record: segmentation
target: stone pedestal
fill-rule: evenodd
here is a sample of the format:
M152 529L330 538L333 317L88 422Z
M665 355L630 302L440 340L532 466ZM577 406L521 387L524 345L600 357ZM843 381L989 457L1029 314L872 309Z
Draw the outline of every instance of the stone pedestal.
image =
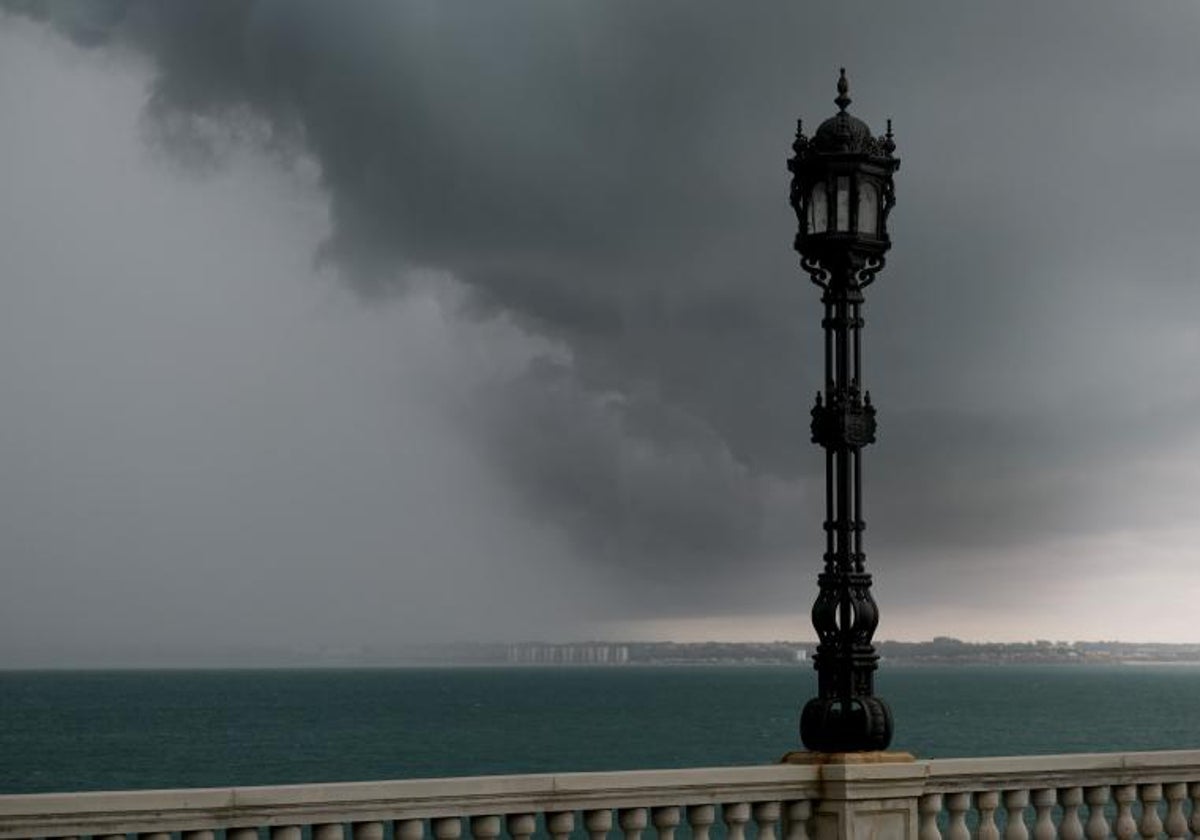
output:
M813 812L810 835L815 840L917 840L919 824L918 804L923 791L926 775L925 763L917 763L911 754L889 752L829 753L793 752L783 756L783 763L817 765L821 772L820 793Z

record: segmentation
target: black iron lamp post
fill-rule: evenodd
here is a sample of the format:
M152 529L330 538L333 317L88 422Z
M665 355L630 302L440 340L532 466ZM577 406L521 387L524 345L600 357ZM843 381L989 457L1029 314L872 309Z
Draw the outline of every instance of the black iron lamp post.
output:
M887 135L875 138L866 124L848 113L848 85L843 68L837 84L839 112L821 124L811 139L804 136L800 122L788 167L792 174L790 200L800 224L795 244L805 271L822 291L824 342L824 386L812 411L812 441L825 448L826 503L824 568L818 579L819 592L811 613L819 642L814 658L820 693L802 709L800 735L806 748L820 752L851 752L886 749L892 738L892 716L885 702L872 693L878 658L872 643L879 612L871 593L871 577L865 570L862 509L862 448L875 441L875 410L862 382L861 345L863 292L883 266L890 243L885 222L894 203L893 174L899 167L889 121Z

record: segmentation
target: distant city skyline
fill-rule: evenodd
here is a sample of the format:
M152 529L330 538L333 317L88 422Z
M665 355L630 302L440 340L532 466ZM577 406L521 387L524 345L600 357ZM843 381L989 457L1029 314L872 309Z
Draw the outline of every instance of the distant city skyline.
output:
M817 293L798 267L785 166L798 117L811 129L833 113L838 67L847 67L853 111L879 133L892 117L900 167L888 265L866 307L867 381L880 411L880 437L866 462L866 548L882 617L876 638L1200 640L1189 606L1200 597L1200 281L1199 6L1090 0L970 5L944 0L908 4L520 3L470 7L431 2L0 3L0 665L116 662L143 650L166 662L268 649L343 648L470 639L806 639L822 548L821 454L809 441L808 410L821 376Z

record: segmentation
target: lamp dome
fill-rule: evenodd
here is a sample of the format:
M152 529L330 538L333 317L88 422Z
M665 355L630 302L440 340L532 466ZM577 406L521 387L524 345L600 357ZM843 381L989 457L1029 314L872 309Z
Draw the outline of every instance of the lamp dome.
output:
M816 153L831 154L865 154L877 157L889 157L895 147L889 135L879 138L875 137L866 122L850 114L846 109L852 100L848 96L848 80L842 67L837 85L838 97L834 100L840 111L820 124L811 141L811 150Z
M878 144L869 127L865 122L844 111L842 111L826 120L819 126L811 141L815 151L823 153L879 153Z

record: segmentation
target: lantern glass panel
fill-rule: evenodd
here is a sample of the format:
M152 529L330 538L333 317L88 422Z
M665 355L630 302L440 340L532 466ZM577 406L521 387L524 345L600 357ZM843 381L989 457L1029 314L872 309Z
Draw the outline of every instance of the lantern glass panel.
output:
M837 181L836 227L837 231L850 231L850 180L848 176L838 176Z
M824 183L818 183L812 188L809 206L809 233L824 233L828 228L827 197Z
M874 184L867 182L859 183L857 221L858 233L876 237L878 233L878 192Z

